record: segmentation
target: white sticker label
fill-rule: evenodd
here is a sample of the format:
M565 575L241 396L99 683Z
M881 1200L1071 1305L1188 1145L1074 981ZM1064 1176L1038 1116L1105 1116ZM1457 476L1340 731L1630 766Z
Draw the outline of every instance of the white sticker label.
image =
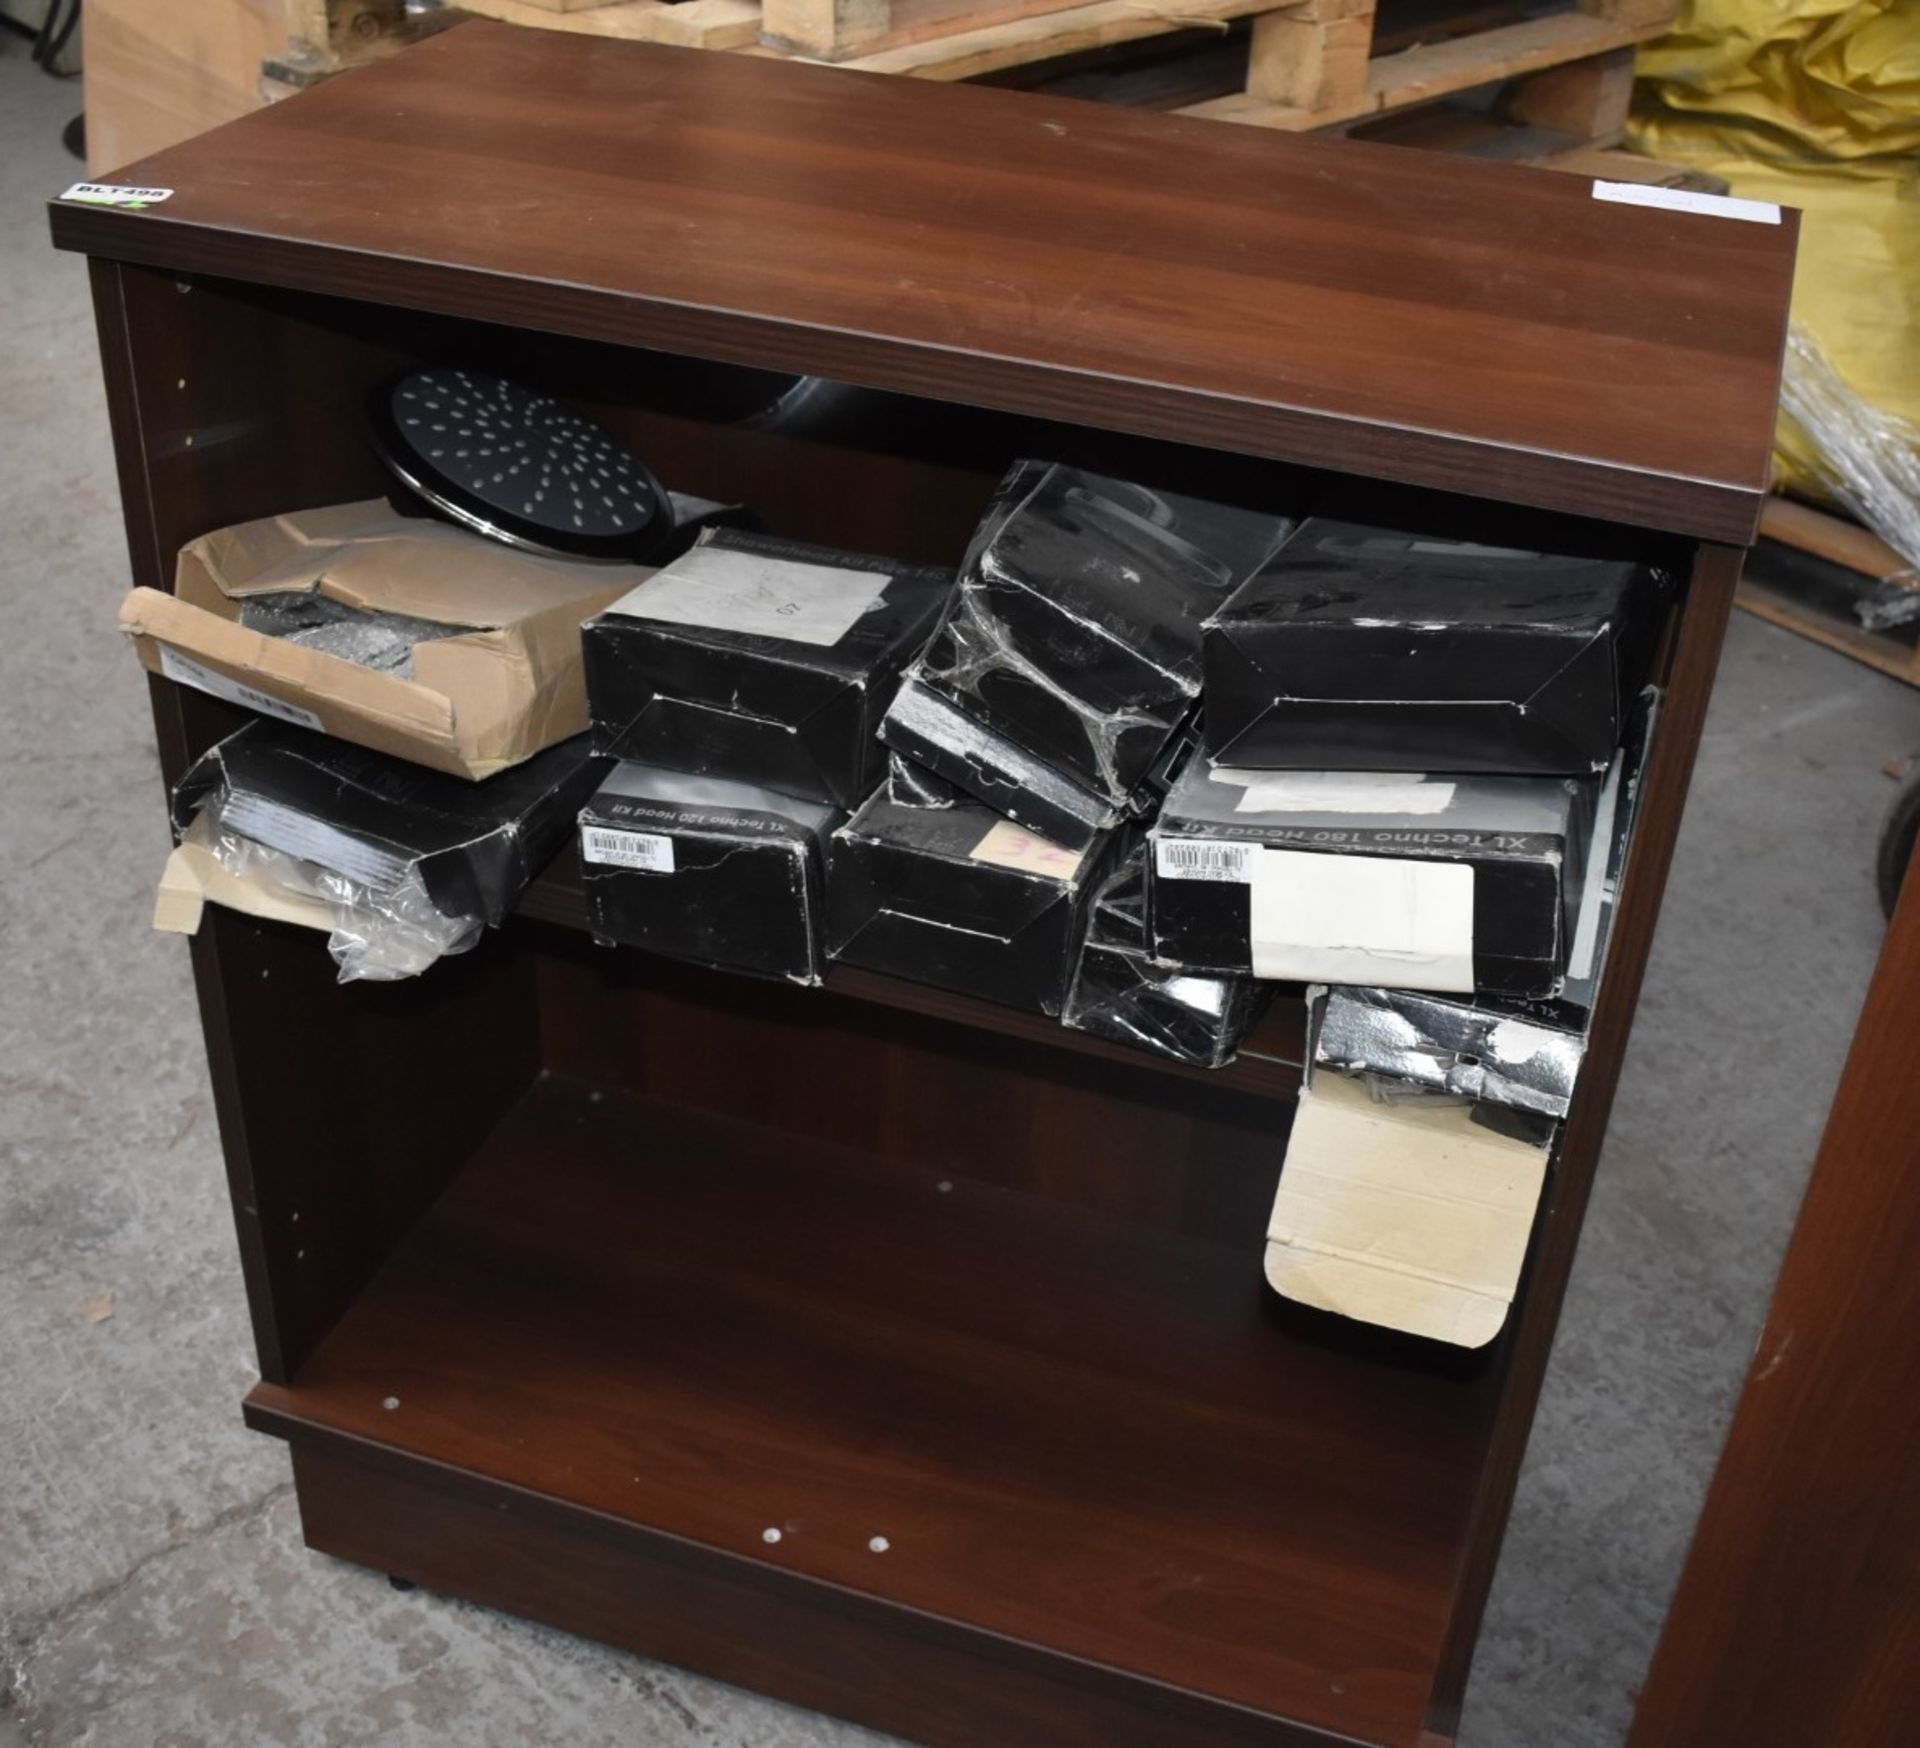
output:
M73 185L60 197L65 200L102 205L138 208L154 205L169 199L174 191L169 188L147 188L105 184L96 184L82 181Z
M1258 772L1215 768L1212 774L1216 781L1246 785L1234 811L1242 813L1310 813L1430 815L1443 811L1454 797L1454 783L1430 781L1423 776L1365 772Z
M1773 225L1781 223L1781 208L1775 203L1668 188L1647 184L1595 180L1592 186L1592 198L1608 202L1672 210Z
M1473 869L1465 864L1322 854L1261 847L1253 869L1250 899L1250 947L1254 976L1265 979L1383 986L1455 993L1473 992Z
M164 644L159 644L158 650L162 672L167 678L230 702L305 728L325 732L321 719L312 712L285 702L253 687L227 677L203 666Z
M1086 853L1062 846L1029 831L1008 820L1002 820L994 825L969 853L970 858L1063 881L1074 879Z
M1156 873L1161 878L1247 883L1252 879L1252 862L1261 847L1254 844L1195 838L1162 838L1155 841Z
M582 855L586 862L671 874L675 868L673 840L665 835L585 825L582 831Z
M879 573L774 558L748 551L708 545L695 548L615 602L607 611L631 618L732 631L825 647L835 644L876 603L889 578Z

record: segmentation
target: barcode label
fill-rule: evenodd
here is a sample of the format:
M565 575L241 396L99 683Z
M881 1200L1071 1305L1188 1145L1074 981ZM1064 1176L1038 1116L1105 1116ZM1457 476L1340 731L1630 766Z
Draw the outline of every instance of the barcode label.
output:
M1156 841L1156 872L1161 878L1251 883L1253 859L1260 846L1254 844L1202 839L1163 838Z
M585 826L582 835L582 852L584 861L670 874L675 868L672 838L664 835L590 826Z
M324 732L324 726L317 714L285 702L253 687L220 674L193 661L164 644L159 644L158 651L162 673L170 679L227 701L311 730Z

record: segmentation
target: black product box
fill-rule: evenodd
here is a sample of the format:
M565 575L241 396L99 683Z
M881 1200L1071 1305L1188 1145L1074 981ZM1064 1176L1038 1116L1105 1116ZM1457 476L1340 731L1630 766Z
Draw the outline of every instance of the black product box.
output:
M972 541L946 612L911 676L951 705L952 760L943 763L928 745L939 724L887 722L883 736L1023 823L1059 836L1057 824L1020 808L1026 787L1016 768L1022 758L1048 769L1083 797L1067 811L1100 830L1123 813L1169 739L1188 717L1201 687L1201 624L1275 552L1292 524L1287 518L1225 506L1045 462L1022 461L1004 477ZM1013 750L981 762L967 726ZM984 764L970 782L968 763Z
M572 833L574 816L606 768L580 734L479 782L453 776L294 726L264 719L247 724L196 760L174 789L172 814L176 835L183 834L202 805L217 798L226 828L289 856L317 864L378 893L390 892L416 869L433 906L449 917L475 916L497 927L514 908L522 892Z
M970 799L944 807L898 804L882 789L833 835L829 850L827 945L830 958L1053 1016L1060 1013L1083 928L1086 903L1119 840L1105 837L1080 851L1046 841Z
M884 791L890 801L900 807L944 809L970 799L964 792L931 770L896 752L888 752Z
M758 784L850 809L876 786L884 753L874 736L903 669L924 644L950 591L951 576L943 570L723 529L706 533L684 554L587 622L582 635L594 750L621 759Z
M590 929L602 943L630 945L705 965L809 984L820 982L825 966L822 943L826 843L846 814L829 804L807 801L756 785L631 763L618 764L579 813L584 891Z
M1534 997L1555 992L1565 964L1597 783L1591 779L1229 770L1196 757L1176 782L1153 828L1149 907L1157 956L1196 969L1243 972L1284 981L1375 985L1465 994L1494 991Z
M1566 1117L1580 1071L1611 930L1618 888L1638 808L1641 775L1659 697L1649 690L1636 702L1625 743L1600 788L1564 980L1552 995L1533 999L1495 994L1479 1001L1376 987L1334 986L1316 1006L1312 1029L1314 1065L1345 1073L1381 1077L1552 1118Z
M1646 677L1666 592L1659 572L1628 560L1548 554L1434 538L1316 517L1303 522L1280 552L1219 609L1205 628L1205 743L1215 761L1243 768L1582 774L1604 770L1623 737L1627 715Z
M886 745L956 793L965 794L1050 841L1072 848L1084 848L1142 808L1139 796L1118 806L1069 778L997 731L982 726L945 695L909 674L901 684L880 730Z
M1198 1066L1217 1068L1229 1063L1271 999L1273 987L1246 976L1196 973L1153 957L1146 913L1146 855L1140 844L1109 872L1092 898L1084 940L1061 1019L1064 1026Z

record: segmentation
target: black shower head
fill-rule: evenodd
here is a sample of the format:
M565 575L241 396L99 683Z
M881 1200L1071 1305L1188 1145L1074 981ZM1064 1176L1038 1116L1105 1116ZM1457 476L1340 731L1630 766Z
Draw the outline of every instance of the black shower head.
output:
M671 538L674 515L667 495L645 466L601 427L547 396L486 372L438 366L412 372L376 391L371 411L374 445L382 460L407 488L444 515L488 537L528 549L591 558L645 561Z

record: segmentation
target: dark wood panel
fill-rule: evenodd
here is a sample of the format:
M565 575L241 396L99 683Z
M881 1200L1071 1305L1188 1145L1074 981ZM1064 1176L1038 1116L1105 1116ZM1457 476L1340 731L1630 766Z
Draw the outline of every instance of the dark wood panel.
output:
M1328 1738L1113 1671L1063 1662L1006 1642L969 1640L838 1589L741 1562L502 1486L436 1471L431 1476L355 1441L300 1434L293 1443L293 1463L305 1539L314 1549L814 1708L941 1748L1323 1748Z
M1436 1686L1429 1725L1445 1736L1454 1734L1468 1673L1602 1147L1682 813L1742 557L1736 549L1706 546L1699 554L1663 666L1667 688L1645 774L1634 838L1625 868L1590 1039L1510 1326L1500 1423L1489 1456L1447 1650Z
M1441 1363L1407 1345L1357 1343L1332 1320L1291 1314L1266 1290L1258 1257L962 1180L941 1191L941 1172L550 1077L539 1082L286 1388L263 1384L249 1400L253 1422L298 1437L312 1429L367 1441L935 1617L1375 1742L1409 1745L1418 1734L1494 1405L1488 1367Z
M176 191L165 204L140 212L55 203L54 235L64 247L176 269L237 276L885 387L1721 538L1750 539L1764 489L1795 229L1595 202L1582 179L991 90L938 86L817 67L473 23L145 161L132 174Z
M1045 1016L859 968L841 966L829 970L825 986L829 994L928 1015L1054 1051L1070 1052L1137 1070L1142 1097L1153 1079L1164 1077L1189 1080L1216 1088L1291 1099L1298 1089L1305 1046L1305 1003L1295 994L1281 994L1235 1061L1220 1070L1190 1066L1066 1029ZM519 914L574 931L587 927L577 851L570 848L562 852L524 895ZM649 956L620 952L618 967L631 983L672 978L684 984L688 976ZM787 992L765 992L764 1001L803 1020L813 1012L808 998ZM598 969L608 969L604 954L594 957ZM726 978L720 987L739 987Z
M538 1069L531 968L491 943L414 984L339 986L322 936L209 908L191 950L257 1352L264 1375L285 1380ZM322 427L343 388L328 377L327 362L349 362L245 297L204 287L182 292L162 275L104 265L94 269L96 307L134 579L150 586L171 587L173 554L187 538L230 521L351 494L366 464L300 425L304 406ZM164 780L171 785L199 751L243 722L246 714L198 693L155 679L149 683Z
M1897 1748L1920 1729L1920 1325L1920 1074L1920 873L1910 873L1860 1020L1758 1348L1636 1716L1630 1748Z
M690 967L630 950L598 948L577 934L543 931L539 967L543 1061L552 1070L966 1178L1054 1197L1257 1252L1262 1246L1300 1074L1291 1064L1253 1060L1246 1072L1193 1070L1064 1031L1057 1022L868 973L817 992ZM1299 1003L1275 1017L1275 1035L1298 1039Z

